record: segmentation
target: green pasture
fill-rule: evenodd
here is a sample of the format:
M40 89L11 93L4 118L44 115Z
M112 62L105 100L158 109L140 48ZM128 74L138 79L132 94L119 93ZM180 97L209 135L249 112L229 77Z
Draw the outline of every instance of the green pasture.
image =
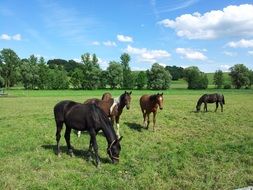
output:
M87 133L83 133L79 139L73 131L70 139L74 148L75 157L70 157L66 151L66 145L63 132L61 137L62 157L55 156L55 124L52 111L55 104L60 101L68 99L80 102L93 97L100 98L105 91L101 90L91 91L74 90L58 91L41 91L11 90L7 91L8 96L0 97L0 189L108 189L197 189L234 189L253 185L253 90L218 90L214 89L194 91L183 89L184 82L179 82L170 89L164 92L164 109L158 111L156 132L152 132L152 124L149 130L142 128L142 116L139 105L139 99L142 94L153 94L159 91L141 91L133 90L130 110L124 109L120 122L120 131L123 136L121 143L122 150L120 156L120 164L112 165L106 152L107 142L101 133L97 135L100 156L102 163L100 168L96 168L93 163L87 160L87 151L89 143L89 137ZM202 93L211 93L219 92L224 94L226 103L223 114L219 110L215 113L215 104L208 104L208 113L194 113L196 102ZM114 97L119 96L124 90L116 90L111 92Z

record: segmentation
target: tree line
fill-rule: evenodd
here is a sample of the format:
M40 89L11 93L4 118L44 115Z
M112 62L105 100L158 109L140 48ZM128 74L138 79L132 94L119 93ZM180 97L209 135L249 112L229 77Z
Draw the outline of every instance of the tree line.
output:
M174 66L168 66L164 67L157 63L154 63L151 68L145 71L131 71L129 64L131 58L129 54L123 53L120 57L120 61L110 61L106 70L101 70L96 54L84 53L86 54L81 55L81 61L80 63L73 60L53 59L47 61L42 57L37 57L32 55L28 58L20 59L16 53L10 49L2 49L0 52L0 87L8 88L17 85L21 85L26 89L66 89L70 88L77 89L90 89L88 90L105 88L118 89L150 89L165 90L169 88L172 80L176 80L183 79L187 81L188 85L188 89L206 89L208 85L208 80L207 75L194 66L185 68ZM230 68L231 83L235 88L250 87L253 82L253 72L241 63ZM214 83L218 89L229 84L224 85L224 78L222 70L217 70L214 75Z

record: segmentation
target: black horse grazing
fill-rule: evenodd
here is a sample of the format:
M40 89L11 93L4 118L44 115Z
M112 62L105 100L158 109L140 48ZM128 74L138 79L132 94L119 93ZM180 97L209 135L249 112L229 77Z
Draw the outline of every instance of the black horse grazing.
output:
M98 148L96 140L96 136L99 130L102 130L106 138L108 145L107 152L113 163L118 162L119 160L119 156L121 148L120 141L123 138L117 139L115 131L110 121L107 116L99 107L94 104L82 104L74 102L75 101L66 100L62 101L55 105L54 110L54 114L57 128L56 132L57 150L57 155L60 155L60 147L59 143L61 136L61 132L64 122L66 127L65 134L64 136L67 144L69 154L73 157L73 152L72 147L70 143L70 134L72 129L83 131L87 131L90 135L90 139L89 152L91 155L92 151L92 146L95 153L96 163L98 167L100 162L98 154Z
M222 94L218 94L216 93L214 94L205 94L200 97L197 103L196 108L197 112L199 112L201 107L201 104L204 103L204 109L207 113L207 103L216 103L216 107L215 111L216 113L219 103L221 107L221 112L223 112L223 106L225 103L224 96Z

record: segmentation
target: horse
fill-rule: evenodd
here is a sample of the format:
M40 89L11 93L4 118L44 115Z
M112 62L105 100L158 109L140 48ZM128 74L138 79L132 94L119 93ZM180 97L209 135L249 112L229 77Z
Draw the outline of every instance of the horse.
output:
M111 93L107 92L103 94L101 99L104 101L109 101L112 97Z
M156 117L158 107L159 107L161 111L163 108L163 93L159 94L158 92L157 94L151 95L145 95L141 96L140 101L140 105L142 112L144 121L143 122L145 127L148 129L150 121L150 116L149 118L151 111L153 114L153 131L155 131ZM147 122L146 124L146 115L148 119Z
M89 154L90 159L91 157L92 151L92 147L95 153L96 166L99 166L100 162L98 152L98 148L96 140L96 136L98 131L102 130L107 141L108 145L107 152L113 164L119 162L119 156L121 148L120 143L122 137L118 139L116 135L115 131L110 121L106 115L99 107L94 104L84 104L78 103L70 100L66 100L58 103L54 106L54 114L56 125L56 134L57 150L57 154L59 157L61 152L59 143L61 136L61 131L63 127L63 124L65 124L66 128L64 136L67 144L68 152L71 156L74 156L73 152L73 148L70 143L70 134L72 129L83 131L87 131L90 135Z
M199 112L201 108L202 103L204 103L204 111L208 112L207 111L207 103L216 103L216 107L215 112L216 112L220 103L221 108L221 112L223 112L223 105L225 104L225 100L223 94L219 94L215 93L216 94L205 94L200 97L197 103L196 107L196 111Z
M119 128L119 123L120 115L122 114L123 110L124 106L125 107L128 109L130 109L131 97L132 91L128 92L126 91L117 98L111 98L106 101L104 100L100 100L95 98L86 100L84 103L85 104L95 104L102 109L111 120L112 124L113 126L116 120L116 132L118 137L120 137Z

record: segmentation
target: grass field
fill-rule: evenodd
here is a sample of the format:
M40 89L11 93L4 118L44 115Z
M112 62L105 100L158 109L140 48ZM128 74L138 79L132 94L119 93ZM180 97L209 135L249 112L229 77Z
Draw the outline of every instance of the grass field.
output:
M122 149L120 157L120 163L116 165L111 164L106 153L107 143L105 139L101 134L97 136L99 151L102 163L100 168L96 168L93 163L88 161L86 155L90 138L85 132L79 139L74 132L71 136L71 142L74 147L75 158L67 156L65 139L62 134L61 145L63 152L60 158L55 155L55 124L52 110L55 104L62 100L69 99L80 102L92 97L100 98L104 91L100 90L92 91L76 91L72 90L60 91L35 91L13 90L8 91L8 97L0 97L0 189L142 189L233 189L253 185L253 90L219 90L224 94L226 103L223 114L219 110L215 113L215 104L208 105L209 112L194 113L196 102L201 94L218 91L214 89L193 91L180 89L181 82L178 86L165 92L164 110L158 112L157 119L157 130L152 132L152 124L149 130L142 128L142 116L138 102L141 95L147 93L153 94L157 91L133 91L130 110L124 110L120 121L122 139L121 144ZM121 94L122 90L110 91L115 97Z

